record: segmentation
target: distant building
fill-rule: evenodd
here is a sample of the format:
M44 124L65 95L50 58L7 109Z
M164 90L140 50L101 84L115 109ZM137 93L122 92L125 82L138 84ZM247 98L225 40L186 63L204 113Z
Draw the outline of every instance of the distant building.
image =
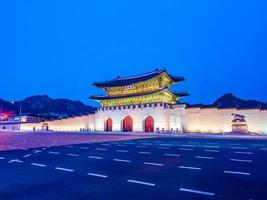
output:
M101 82L95 82L94 85L106 91L106 95L102 96L91 96L91 98L99 102L101 106L95 113L86 115L45 122L46 123L23 123L20 127L21 130L41 130L68 131L80 131L135 132L148 132L197 133L213 133L236 132L244 132L267 133L267 110L258 108L254 109L220 108L200 105L190 106L179 103L179 99L187 95L187 93L181 92L172 92L170 88L174 84L185 80L184 78L171 75L164 69L158 69L152 72L140 75L125 77L118 77L113 80Z

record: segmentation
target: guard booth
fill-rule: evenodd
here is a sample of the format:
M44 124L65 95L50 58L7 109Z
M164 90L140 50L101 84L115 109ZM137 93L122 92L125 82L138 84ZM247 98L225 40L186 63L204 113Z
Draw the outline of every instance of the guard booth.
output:
M245 119L245 116L237 114L231 114L235 117L234 118L232 121L232 132L237 133L248 133L248 128L247 123Z

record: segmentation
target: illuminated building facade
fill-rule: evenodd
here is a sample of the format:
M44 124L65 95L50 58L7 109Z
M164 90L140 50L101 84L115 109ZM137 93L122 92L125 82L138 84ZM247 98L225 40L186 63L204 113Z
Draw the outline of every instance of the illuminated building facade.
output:
M175 105L179 99L187 95L187 93L179 93L170 91L170 87L174 84L185 80L183 77L173 76L163 69L156 69L155 71L148 73L135 76L125 77L118 77L114 80L101 82L95 82L93 85L105 90L106 95L102 96L91 96L91 98L99 102L102 107L96 112L95 121L96 130L107 131L120 131L129 132L136 131L151 132L169 130L169 113L173 105ZM174 127L176 131L181 131L181 124Z

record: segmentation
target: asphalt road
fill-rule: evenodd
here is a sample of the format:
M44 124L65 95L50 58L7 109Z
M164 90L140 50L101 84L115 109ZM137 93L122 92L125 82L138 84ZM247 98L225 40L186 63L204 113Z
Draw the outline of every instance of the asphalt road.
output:
M40 199L66 200L70 199L111 200L128 200L147 199L160 200L165 199L182 200L196 199L253 200L263 200L267 198L267 141L261 140L239 140L172 138L153 138L149 139L143 139L71 145L7 151L0 152L0 199L8 200L13 199L33 200Z

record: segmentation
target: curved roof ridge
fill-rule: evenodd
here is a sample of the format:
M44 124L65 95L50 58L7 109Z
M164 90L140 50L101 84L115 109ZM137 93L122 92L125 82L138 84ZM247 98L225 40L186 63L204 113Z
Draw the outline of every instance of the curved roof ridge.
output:
M153 71L149 72L136 75L121 77L116 78L115 80L125 80L135 78L139 78L144 76L151 75L156 73L159 74L167 71L164 69L156 69Z

